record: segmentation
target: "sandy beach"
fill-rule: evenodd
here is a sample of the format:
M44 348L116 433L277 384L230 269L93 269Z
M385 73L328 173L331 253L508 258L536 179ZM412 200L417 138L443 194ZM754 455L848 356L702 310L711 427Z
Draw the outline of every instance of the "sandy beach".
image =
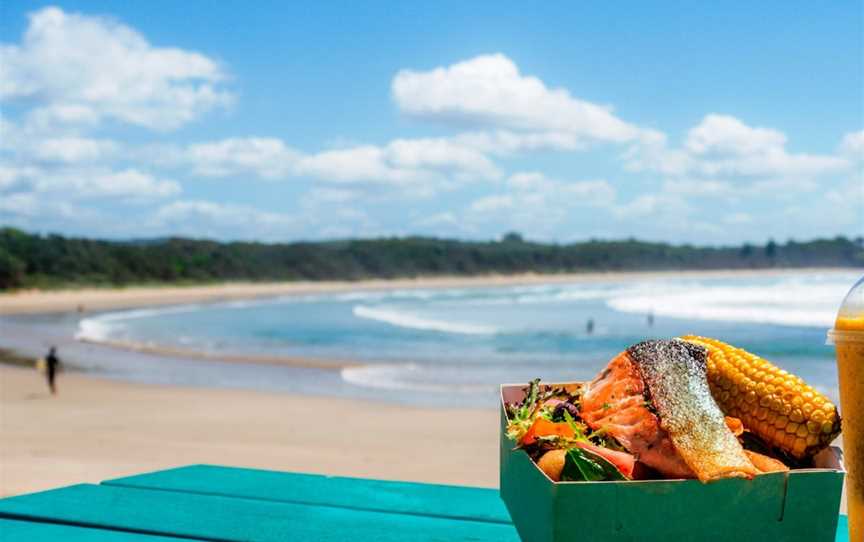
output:
M495 410L458 410L413 408L399 405L243 391L137 385L74 374L61 374L57 397L49 396L42 376L34 370L0 365L0 497L188 464L205 463L375 478L496 487L498 474L498 418Z
M372 478L493 487L498 485L498 413L492 409L428 409L359 401L296 396L255 392L126 384L78 374L61 375L58 396L49 396L42 377L34 370L0 365L0 496L8 496L183 465L205 463ZM846 511L845 494L840 511Z
M230 283L194 286L163 286L112 288L92 288L61 290L28 290L0 293L0 314L26 314L106 310L199 302L207 302L279 296L343 292L361 290L384 290L410 288L482 287L516 285L582 283L632 279L701 277L706 278L771 275L812 272L835 272L839 269L800 269L735 270L590 273L552 275L531 274L460 277L430 277L384 280L253 283Z

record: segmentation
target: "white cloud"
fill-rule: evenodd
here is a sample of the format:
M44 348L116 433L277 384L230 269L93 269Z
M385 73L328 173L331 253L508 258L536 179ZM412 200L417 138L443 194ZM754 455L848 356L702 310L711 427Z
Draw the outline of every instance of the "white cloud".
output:
M422 192L433 192L449 184L477 180L494 180L501 175L496 166L480 151L444 138L408 139L396 139L382 146L372 145L361 145L309 154L304 154L275 138L234 138L225 140L191 145L183 149L164 152L168 157L156 157L155 161L168 165L189 164L197 175L216 177L250 175L265 179L286 179L294 177L310 177L314 179L344 185L362 183L376 185L412 186Z
M349 148L325 151L305 156L298 161L296 169L297 174L338 182L355 182L359 181L398 184L420 180L419 171L408 168L397 168L388 163L385 150L380 147L372 145L364 145Z
M43 132L60 128L91 128L99 124L101 114L95 106L63 103L54 103L43 105L27 114L25 125L31 130Z
M454 181L489 180L497 178L501 174L493 163L481 153L473 149L459 145L442 138L424 139L397 139L383 146L366 145L327 151L305 156L297 162L296 171L298 175L307 175L328 181L381 183L399 185L420 185L425 183L425 189L435 191L439 185Z
M842 153L856 160L864 160L864 130L852 132L845 135L841 143L840 149Z
M266 179L282 178L291 174L292 169L301 153L287 146L282 140L274 138L231 138L220 141L190 145L186 150L182 160L190 162L197 175L218 177L234 175L251 174Z
M614 188L606 180L591 180L568 182L551 179L538 172L519 172L508 177L506 185L509 192L477 198L470 206L470 210L479 213L492 213L508 209L542 213L556 209L584 206L606 206L611 204L616 196Z
M185 219L191 216L202 216L210 219L229 222L233 224L242 223L251 220L275 223L293 223L293 219L285 215L261 211L252 207L240 205L228 204L197 200L183 200L174 202L161 206L156 213L156 218L160 221L170 222Z
M736 118L727 115L709 114L696 126L689 131L681 148L668 148L665 137L644 138L624 155L629 169L637 171L657 171L673 177L694 176L704 178L721 178L728 181L770 177L794 179L811 178L847 170L850 166L849 161L837 155L791 154L786 149L786 136L777 130L751 127Z
M498 194L480 198L471 203L470 210L479 213L495 213L504 210L508 210L516 208L519 202L518 198L512 194Z
M35 159L42 161L65 162L69 163L84 162L90 162L106 160L119 151L120 145L114 141L106 139L97 139L71 136L44 139L34 142L29 151Z
M100 161L115 157L121 148L120 144L112 140L103 138L91 138L66 134L54 129L49 130L29 124L20 125L0 116L0 151L6 151L15 157L18 162L32 161L43 162L72 163Z
M354 201L358 198L358 193L350 188L338 188L323 186L313 188L307 192L304 198L304 203L326 203L345 204Z
M0 163L0 191L7 190L25 182L29 179L33 178L40 173L39 169L28 166L20 167L9 164L4 164Z
M498 178L500 173L494 164L481 152L445 138L427 138L425 139L398 139L391 142L385 147L386 160L396 168L429 169L443 173L453 175L459 180L483 179L488 180Z
M589 208L609 209L613 206L616 196L615 188L605 180L563 181L548 178L540 172L518 172L508 178L506 184L507 191L478 198L469 205L465 218L467 225L474 228L481 223L495 223L506 229L519 229L528 236L540 238L560 238L562 227L576 215Z
M587 148L587 141L576 134L567 132L535 132L523 133L506 130L494 130L482 132L466 132L453 137L452 140L457 143L481 152L498 155L507 155L515 152L548 149L567 151L583 150Z
M684 146L687 151L695 155L716 155L720 156L729 155L736 156L765 153L784 146L786 142L786 136L777 130L764 128L754 128L746 125L738 119L727 115L709 114L704 118L700 124L690 130L685 141Z
M58 122L92 124L103 118L153 129L168 130L182 126L207 111L230 103L233 97L219 85L226 78L218 63L204 55L176 48L155 47L135 30L112 19L68 13L54 6L31 13L28 27L20 44L3 44L0 48L0 98L7 100L26 100L41 105L31 113L35 120L45 123Z
M446 67L439 67L429 71L402 70L396 74L391 86L392 94L399 108L407 114L433 119L449 120L489 127L532 132L550 132L580 141L601 141L624 142L640 137L640 130L615 116L610 107L596 104L572 96L564 88L549 88L538 78L521 74L515 63L503 54L481 55ZM569 147L577 142L568 142Z
M736 186L730 182L707 179L688 179L668 179L663 182L662 189L664 193L685 196L708 197L727 196L736 194Z
M42 194L31 192L17 192L9 194L5 194L0 197L0 215L4 218L3 223L43 231L62 224L66 221L79 224L84 221L92 221L98 219L99 215L93 210L64 201L47 198Z
M157 230L161 228L176 234L237 239L283 239L297 235L304 219L296 215L266 211L245 205L198 200L180 200L159 207L148 226Z
M83 172L78 176L68 174L62 177L56 178L48 177L46 181L41 181L36 184L37 188L44 190L49 189L62 189L66 191L72 190L80 198L107 197L134 198L148 199L153 198L163 198L177 195L182 191L179 184L172 180L158 179L147 173L134 169L126 169L119 171L103 171Z
M626 203L615 206L614 213L618 218L630 220L664 216L680 221L690 214L691 208L687 202L679 196L660 193L650 193L641 195Z
M35 193L47 193L62 194L64 199L77 200L108 198L117 198L129 201L155 199L175 196L181 192L181 186L175 181L156 178L149 174L132 168L116 171L103 168L67 168L59 171L55 171L31 167L17 168L13 166L0 166L0 189L21 185ZM2 198L10 197L10 194L3 194Z
M440 213L435 213L429 216L418 219L414 221L415 225L427 227L441 227L460 228L461 222L453 212L442 212Z
M736 225L749 224L753 222L753 218L750 214L743 212L735 212L731 214L724 217L723 220L724 223L732 225Z

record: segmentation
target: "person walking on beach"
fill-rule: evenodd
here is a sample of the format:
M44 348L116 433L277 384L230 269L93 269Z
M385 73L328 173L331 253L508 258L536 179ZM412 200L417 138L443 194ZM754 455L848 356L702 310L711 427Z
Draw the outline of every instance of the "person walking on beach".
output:
M56 347L52 345L45 359L46 365L45 367L47 380L50 391L52 395L56 395L56 386L55 382L56 374L61 364L60 360L56 353Z

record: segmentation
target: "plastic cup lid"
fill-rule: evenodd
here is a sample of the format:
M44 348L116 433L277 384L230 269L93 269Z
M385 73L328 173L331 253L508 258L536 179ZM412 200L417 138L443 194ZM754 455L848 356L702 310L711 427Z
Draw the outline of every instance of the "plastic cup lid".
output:
M837 318L834 328L828 331L827 344L835 344L839 342L860 342L864 343L864 277L862 277L850 290L845 297L838 311ZM848 319L855 321L861 320L860 327L856 324L853 328L847 329L837 329L836 323Z

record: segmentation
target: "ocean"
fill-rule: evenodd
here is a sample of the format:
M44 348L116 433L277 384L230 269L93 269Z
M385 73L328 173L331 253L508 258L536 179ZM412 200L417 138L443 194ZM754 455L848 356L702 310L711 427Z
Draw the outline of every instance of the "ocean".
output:
M61 340L61 353L75 367L110 378L167 384L245 388L392 401L433 406L492 406L499 383L526 382L536 376L549 381L589 380L617 353L641 339L692 334L711 336L756 352L798 375L836 400L837 386L832 348L825 344L825 334L846 291L859 277L854 271L792 274L673 278L669 277L512 286L351 292L140 309L96 314L5 318L4 327L22 331L8 334L3 343L27 343L32 351ZM211 356L311 358L343 362L329 369L299 368L270 363L250 364L131 352L98 345L107 342L180 351L194 350Z

